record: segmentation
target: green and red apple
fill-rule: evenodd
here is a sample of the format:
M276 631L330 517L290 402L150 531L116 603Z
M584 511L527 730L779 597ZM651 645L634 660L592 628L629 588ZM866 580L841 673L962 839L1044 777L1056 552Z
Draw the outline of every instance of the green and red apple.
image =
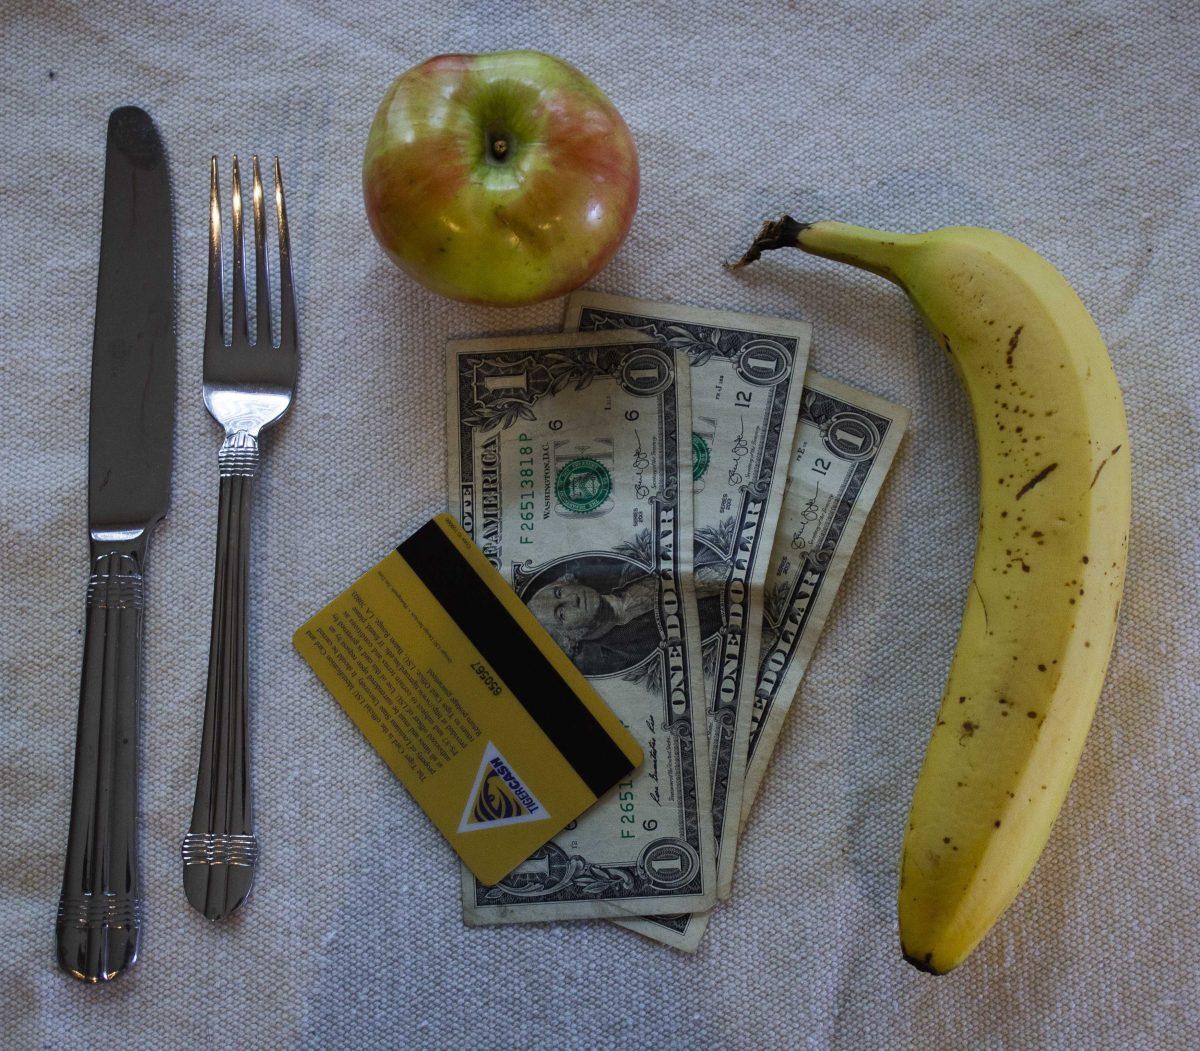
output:
M639 183L637 152L627 125L605 94L579 70L557 58L533 50L435 57L401 75L385 95L370 130L363 166L364 198L371 228L390 258L425 286L450 298L499 305L525 304L563 295L583 284L609 261L625 237L637 206Z

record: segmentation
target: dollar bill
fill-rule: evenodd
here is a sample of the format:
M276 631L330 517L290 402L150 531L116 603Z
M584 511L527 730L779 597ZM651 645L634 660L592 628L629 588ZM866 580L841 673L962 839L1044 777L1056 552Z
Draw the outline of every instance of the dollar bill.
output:
M743 821L747 817L787 714L868 514L875 501L909 419L909 410L809 370L805 378L798 426L790 458L787 484L767 574L761 669L747 726L749 762L743 796ZM646 936L685 951L695 951L706 932L710 914L662 915L621 923Z
M910 410L811 371L807 374L785 497L766 580L762 657L748 728L748 766L742 801L744 819L750 812L778 738L867 517L879 493L909 419Z
M687 355L691 365L695 570L703 649L714 830L718 848L718 896L730 894L741 813L751 699L757 678L762 617L762 588L784 490L811 336L808 323L583 292L571 296L564 327L589 331L632 330L655 338L663 347ZM620 921L654 938L664 929L662 922ZM672 928L687 922L675 917Z
M638 739L647 757L642 767L495 886L482 885L463 869L464 917L471 924L607 917L711 908L716 896L715 862L698 616L693 588L692 471L690 368L656 341L635 333L588 333L456 342L449 345L448 422L450 506L467 531Z

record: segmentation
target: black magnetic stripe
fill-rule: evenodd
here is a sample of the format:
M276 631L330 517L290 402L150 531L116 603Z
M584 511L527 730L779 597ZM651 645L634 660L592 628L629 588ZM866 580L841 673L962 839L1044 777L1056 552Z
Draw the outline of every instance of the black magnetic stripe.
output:
M398 546L399 553L504 682L508 685L526 711L596 796L601 796L633 768L631 762L546 657L435 522L431 521Z

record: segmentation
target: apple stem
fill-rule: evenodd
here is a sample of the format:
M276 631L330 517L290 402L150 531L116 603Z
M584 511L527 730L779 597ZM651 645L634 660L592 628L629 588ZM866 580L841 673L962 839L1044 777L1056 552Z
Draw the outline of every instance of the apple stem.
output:
M502 162L505 158L509 149L509 143L507 139L501 135L496 133L490 133L488 140L488 150L491 157L494 161Z

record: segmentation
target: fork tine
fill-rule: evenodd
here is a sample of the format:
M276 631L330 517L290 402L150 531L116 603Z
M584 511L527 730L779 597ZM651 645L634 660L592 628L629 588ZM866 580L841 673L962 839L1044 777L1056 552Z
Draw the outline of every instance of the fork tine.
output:
M205 351L209 352L224 345L224 316L222 294L221 220L218 174L218 162L215 154L211 161L210 196L210 227L207 302L205 332Z
M276 157L274 168L275 194L279 257L280 307L280 349L293 355L298 350L296 314L289 233L280 165Z
M239 164L235 154L232 166L232 205L233 280L232 335L231 345L236 346L248 346L246 299L244 268L243 214Z
M252 159L252 204L255 240L256 292L256 347L270 349L272 345L270 302L270 288L267 259L263 193L258 157L254 155Z

